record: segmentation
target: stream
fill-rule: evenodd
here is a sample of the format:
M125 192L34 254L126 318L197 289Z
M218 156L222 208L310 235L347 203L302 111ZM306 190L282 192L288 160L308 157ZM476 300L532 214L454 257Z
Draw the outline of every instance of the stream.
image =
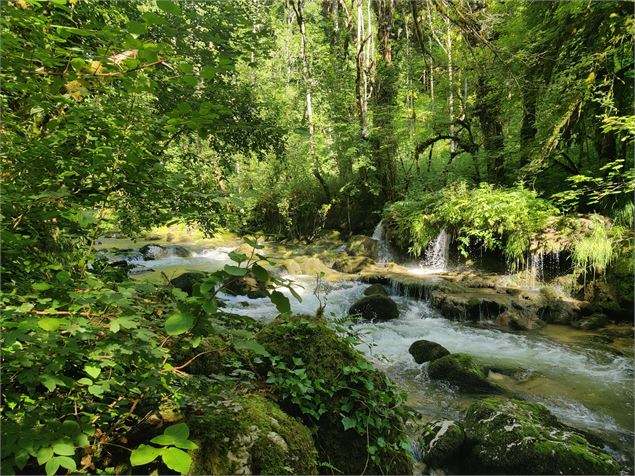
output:
M605 440L616 457L633 463L633 427L634 421L633 398L634 371L631 339L622 353L607 346L597 346L593 339L597 334L578 330L565 326L549 325L537 332L514 332L489 329L446 319L425 301L397 295L394 289L387 289L401 310L399 319L383 322L353 322L349 330L361 338L360 350L401 388L408 392L408 404L427 420L443 417L457 419L478 396L466 394L443 382L431 381L427 376L426 364L418 365L407 351L411 343L419 339L431 340L444 346L451 352L467 353L491 370L488 378L523 398L545 404L563 423L592 432ZM368 285L358 281L323 281L317 286L315 277L303 275L286 275L296 283L295 289L302 298L300 303L286 289L294 313L313 315L320 304L326 303L325 314L328 318L339 318L347 315L348 308L359 299ZM226 254L236 246L203 247L199 244L191 247L192 255L188 257L169 256L158 260L144 261L133 254L126 258L139 266L135 279L158 281L177 276L186 271L215 271L231 261ZM227 305L225 311L267 321L277 316L276 307L266 298L258 299L220 294ZM120 246L110 239L109 246ZM122 241L124 247L131 245ZM414 274L425 270L414 270Z

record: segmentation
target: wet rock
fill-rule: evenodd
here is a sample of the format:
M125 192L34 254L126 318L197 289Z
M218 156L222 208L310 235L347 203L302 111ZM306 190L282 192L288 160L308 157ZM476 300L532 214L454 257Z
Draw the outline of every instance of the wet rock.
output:
M144 260L155 260L165 258L169 256L186 257L192 256L190 250L185 247L177 245L169 246L165 246L157 244L146 244L139 249L139 251L142 255Z
M487 381L485 370L475 362L473 358L466 354L459 353L447 355L435 360L430 363L428 369L428 374L431 380L445 380L468 392L483 393L501 393L502 391L498 386Z
M349 310L349 315L359 315L363 318L369 320L391 320L399 317L399 311L395 302L389 296L375 295L371 295L363 298L356 302Z
M325 265L319 258L306 256L299 256L292 258L288 258L278 261L280 267L287 271L290 274L299 274L315 276L324 273L328 275L333 273L332 269Z
M424 340L417 340L410 345L409 352L413 357L417 364L421 364L429 361L433 361L450 354L450 353L446 348L435 342Z
M512 330L516 330L525 331L538 329L545 326L546 323L533 315L524 313L518 310L508 310L497 316L496 321L497 324L502 327L506 327Z
M377 255L377 241L368 236L362 235L356 235L351 237L347 245L347 254L354 256L363 256L374 259Z
M385 288L380 284L372 284L372 285L365 289L363 293L364 297L365 296L377 295L388 296L388 294Z
M333 264L332 268L337 271L349 274L355 274L360 272L367 267L375 263L372 259L364 256L345 256L336 260Z
M191 296L193 294L194 286L201 282L208 274L201 272L186 272L171 280L170 283L174 287L179 289Z
M582 317L571 322L572 327L581 329L586 330L593 330L598 329L605 326L608 322L608 318L606 314L598 313L594 313L586 317Z
M417 439L417 445L423 462L437 468L449 461L461 451L465 438L464 430L460 424L451 420L436 420L424 426L421 436Z
M467 411L465 422L465 433L468 441L472 447L470 458L478 473L503 474L618 474L620 469L619 464L608 454L590 443L586 438L569 427L560 424L547 408L540 404L497 397L489 397L473 404Z
M249 273L242 277L237 277L230 280L223 284L223 290L229 294L245 296L252 299L267 297L267 282L258 281L251 273Z
M192 432L190 438L198 444L199 449L192 451L193 461L190 474L208 474L212 475L235 474L317 474L317 452L312 439L310 430L300 422L286 414L274 403L258 395L247 395L228 401L224 401L204 414L190 417L187 422Z

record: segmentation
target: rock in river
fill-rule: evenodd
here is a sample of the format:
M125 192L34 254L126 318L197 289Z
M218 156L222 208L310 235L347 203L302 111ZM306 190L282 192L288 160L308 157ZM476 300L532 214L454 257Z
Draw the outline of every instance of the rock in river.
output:
M413 357L415 361L419 364L426 362L435 360L450 354L449 351L438 343L426 340L417 340L410 345L409 352Z
M441 380L445 380L460 387L462 389L469 392L486 393L500 393L502 390L497 386L487 381L484 369L473 360L472 357L466 354L457 353L448 355L444 357L437 359L430 363L428 370L428 374L431 379Z
M535 403L497 397L490 397L475 403L468 409L465 422L465 431L468 441L472 446L470 457L478 468L478 473L506 474L618 474L620 469L619 464L608 454L599 448L590 444L586 438L569 427L560 424L544 405Z
M360 315L362 318L370 320L374 319L381 320L391 320L399 317L399 311L395 302L389 297L376 294L364 297L355 303L349 310L349 315Z
M465 438L465 434L461 425L454 421L450 420L439 420L429 423L423 427L423 431L417 442L422 461L436 468L442 465L461 451Z

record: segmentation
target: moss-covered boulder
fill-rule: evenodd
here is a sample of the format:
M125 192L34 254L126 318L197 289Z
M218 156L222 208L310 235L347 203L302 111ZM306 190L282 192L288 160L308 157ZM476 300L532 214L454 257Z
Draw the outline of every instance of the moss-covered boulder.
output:
M446 348L435 342L424 340L417 340L410 345L409 352L413 357L416 363L420 364L438 359L450 354L450 353Z
M146 244L139 249L139 251L143 256L144 260L155 260L165 258L169 256L184 257L188 257L192 255L189 249L183 246L174 245L166 246L155 244Z
M354 274L358 273L362 271L367 267L375 263L372 259L364 256L342 256L333 263L332 268L337 271L344 273L350 274Z
M375 295L365 296L354 304L349 310L349 315L358 315L367 320L391 320L399 317L399 311L395 302L390 297L376 294Z
M404 432L404 411L400 395L381 372L377 370L349 343L343 340L321 318L305 316L279 316L259 332L255 338L278 360L278 366L261 369L280 399L280 405L288 412L302 417L305 423L315 429L314 436L320 459L345 474L411 474L411 460L401 445L405 443ZM322 470L331 475L332 469L323 466Z
M570 428L560 424L547 408L540 404L497 397L489 397L473 404L468 410L465 421L465 432L469 443L473 445L470 455L480 473L505 474L618 474L620 469L619 464L608 454L599 448L589 443L587 439Z
M601 313L594 313L590 315L583 317L579 317L578 319L571 321L570 325L573 327L585 330L593 330L598 329L605 326L608 322L608 318L605 314Z
M236 295L246 296L252 299L267 297L267 283L256 279L251 272L242 277L237 277L228 281L223 284L223 290L229 294Z
M349 255L356 256L363 256L374 259L377 255L377 241L368 236L362 235L355 235L350 238L346 249Z
M373 284L364 290L363 294L364 296L379 295L384 296L388 296L388 294L385 288L380 284Z
M186 272L171 280L170 283L174 287L179 289L191 296L193 294L194 286L200 283L208 274L203 272Z
M246 395L222 403L200 415L190 416L187 422L191 431L191 438L198 444L199 449L193 451L193 463L190 470L190 474L226 475L231 474L315 474L317 470L316 458L317 454L309 429L299 421L283 412L275 403L258 395Z
M463 446L465 438L464 430L460 424L451 420L438 420L429 423L424 426L421 436L417 440L417 445L420 455L422 461L436 468L440 467L460 452Z
M473 358L466 354L458 353L456 354L451 354L433 361L429 365L428 370L428 374L431 379L438 380L445 380L468 392L483 393L500 393L502 390L497 386L487 381L485 370L475 362Z

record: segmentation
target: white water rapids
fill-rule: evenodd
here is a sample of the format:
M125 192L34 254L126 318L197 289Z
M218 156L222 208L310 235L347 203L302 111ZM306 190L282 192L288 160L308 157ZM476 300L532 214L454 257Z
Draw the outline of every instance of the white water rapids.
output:
M430 419L440 417L458 418L474 397L461 394L443 382L432 382L427 378L426 365L417 365L407 351L411 343L420 338L440 343L451 352L465 352L496 372L489 376L521 397L546 404L564 423L599 433L618 446L632 443L633 413L633 363L631 359L577 343L564 343L536 333L515 333L477 327L445 319L425 301L399 296L392 296L400 308L400 318L385 322L359 322L351 324L350 330L360 336L363 342L359 348L394 381L409 394L409 404ZM359 299L368 285L357 281L323 282L315 296L316 278L309 276L287 276L297 283L296 289L303 302L296 301L287 290L283 290L289 297L294 313L313 314L321 303L326 303L325 316L338 318L347 315L349 307ZM135 263L165 273L169 278L190 270L216 270L228 262L228 247L194 251L188 258L172 256L157 260ZM266 298L252 299L240 296L221 295L227 305L225 311L249 316L256 319L269 320L277 315L276 307Z

